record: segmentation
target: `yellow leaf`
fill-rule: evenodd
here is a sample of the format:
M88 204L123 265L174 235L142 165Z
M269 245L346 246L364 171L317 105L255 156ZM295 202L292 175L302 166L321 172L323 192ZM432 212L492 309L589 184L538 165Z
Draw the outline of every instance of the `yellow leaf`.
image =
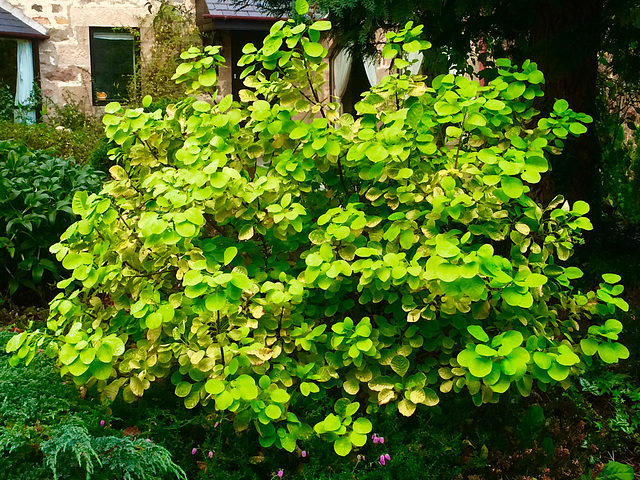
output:
M406 399L404 399L399 402L398 403L398 410L402 415L407 417L412 416L416 409L416 404Z
M394 390L390 389L385 389L381 391L380 391L378 395L378 403L379 405L383 405L387 403L396 398L396 394Z

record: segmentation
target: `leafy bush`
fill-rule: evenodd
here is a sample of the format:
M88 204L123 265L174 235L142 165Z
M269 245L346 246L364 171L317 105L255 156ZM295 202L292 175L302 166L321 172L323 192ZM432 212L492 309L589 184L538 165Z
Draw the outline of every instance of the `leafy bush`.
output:
M219 47L189 48L174 76L193 96L155 113L108 104L103 122L122 162L109 170L113 178L99 194L76 193L72 208L83 219L69 228L52 250L73 276L58 285L67 290L52 301L47 330L16 335L7 349L26 361L43 345L77 384L95 384L106 396L135 401L159 378L170 378L187 409L202 405L231 421L239 432L253 424L263 447L277 446L292 452L316 434L329 441L340 456L364 446L374 426L365 415L383 406L411 417L419 404L435 406L443 393L468 391L476 405L495 401L510 388L527 397L534 386L565 385L598 360L613 364L630 354L617 340L622 324L611 316L625 308L619 276L606 273L598 291L582 292L574 284L583 271L566 265L583 231L592 229L585 201L570 205L560 197L543 207L526 194L548 168L547 156L563 149L562 138L583 133L589 116L574 112L560 99L548 119L532 108L545 77L532 62L515 67L507 60L498 60L498 77L485 87L466 78L443 74L427 85L425 77L406 75L404 53L427 48L413 24L389 34L382 54L393 61L394 71L355 105L360 118L339 114L340 105L320 97L327 51L318 41L331 24L322 20L308 24L278 21L260 49L248 44L240 61L249 89L240 92L240 104L229 95L217 103L198 99L208 92L215 99ZM319 415L313 404L324 403L331 409Z
M15 97L8 85L0 85L0 121L7 121L11 122L18 121L22 121L27 114L42 103L42 93L37 82L35 81L30 95L25 104L17 106L15 103Z
M84 128L71 130L61 125L57 126L44 123L29 125L10 122L0 121L0 140L10 140L23 143L32 150L46 150L51 155L66 158L75 158L79 164L85 164L104 137L104 133L91 124Z
M60 265L49 252L49 248L66 228L76 220L71 204L74 193L81 190L98 191L104 176L92 168L78 165L72 160L65 160L54 157L44 152L34 151L16 142L0 141L0 267L4 273L0 276L0 289L7 289L12 296L22 286L37 292L44 298L47 294L37 286L50 284L60 278Z
M14 97L9 86L7 85L0 85L0 121L12 121L15 119L13 117L15 105L14 102Z
M637 224L640 220L638 213L637 206L640 199L640 158L638 154L638 142L640 142L640 130L635 130L633 137L626 141L623 125L618 115L603 112L598 127L598 132L602 146L602 163L603 197L605 204L605 209L614 213L618 220L624 223Z

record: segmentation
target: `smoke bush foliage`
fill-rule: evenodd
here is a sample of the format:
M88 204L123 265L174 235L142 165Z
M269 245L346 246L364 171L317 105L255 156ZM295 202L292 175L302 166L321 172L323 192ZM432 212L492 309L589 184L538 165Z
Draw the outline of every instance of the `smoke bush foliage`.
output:
M331 24L323 20L297 24L291 20L276 22L261 47L246 45L241 60L247 89L240 92L240 100L203 101L207 92L215 99L219 47L189 48L174 76L192 96L155 113L108 104L104 121L120 163L109 170L113 178L99 194L76 194L72 207L83 219L71 226L52 250L73 275L58 285L66 291L52 301L47 330L16 335L8 346L16 361L30 361L37 348L44 348L78 384L96 384L106 397L135 401L156 379L170 377L187 409L202 405L232 419L237 430L255 426L262 444L294 451L298 442L316 433L331 442L339 456L365 444L372 427L365 413L389 406L410 417L419 405L436 406L441 395L466 390L477 405L495 401L511 387L526 397L536 386L564 385L598 360L613 364L630 352L617 341L622 325L614 317L616 308L627 309L618 275L606 274L597 291L583 292L572 284L583 272L566 264L583 231L592 229L584 201L570 205L559 197L548 205L538 205L527 193L548 168L547 156L561 151L563 138L585 132L589 116L572 111L565 100L558 100L549 117L542 118L532 104L542 94L543 74L528 60L519 68L499 59L498 77L485 87L467 78L444 75L431 80L406 74L405 53L428 48L417 25L389 33L382 55L391 61L391 72L355 105L359 118L340 114L339 104L322 97L321 86L328 66L320 36ZM321 419L306 414L305 403L330 398L335 411ZM306 12L306 2L298 1L298 14Z

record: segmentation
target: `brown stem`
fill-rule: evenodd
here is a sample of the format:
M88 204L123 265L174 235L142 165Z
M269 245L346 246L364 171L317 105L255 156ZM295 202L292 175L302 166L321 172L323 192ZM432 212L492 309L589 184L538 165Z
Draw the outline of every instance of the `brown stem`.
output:
M349 192L346 186L343 174L343 170L341 162L341 157L338 157L337 166L338 164L338 169L340 180L344 190L348 196Z
M309 83L309 87L315 100L316 104L320 105L320 112L322 116L322 117L326 119L326 117L323 106L320 100L319 96L317 92L313 86L313 83L310 75L308 62L307 61L305 57L305 66L307 78Z
M458 167L458 161L461 148L462 141L463 135L461 134L456 155L455 163L454 168L457 169ZM463 126L463 125L466 115L464 115L460 125L461 131Z
M220 349L221 359L223 367L226 366L225 361L224 350L222 345L220 345ZM218 310L217 314L218 320L218 331L220 331L220 313Z

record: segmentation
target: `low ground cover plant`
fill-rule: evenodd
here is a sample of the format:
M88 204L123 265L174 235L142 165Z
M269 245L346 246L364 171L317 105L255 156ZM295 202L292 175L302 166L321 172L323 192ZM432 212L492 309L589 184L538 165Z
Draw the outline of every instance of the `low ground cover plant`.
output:
M605 274L595 291L582 291L574 284L583 271L566 263L584 231L592 229L586 202L566 203L561 196L541 206L528 195L568 136L583 134L590 119L559 99L546 117L532 107L542 92L543 75L531 61L519 66L498 59L497 79L484 86L467 78L444 74L432 80L407 74L403 53L429 48L420 38L422 28L411 24L388 34L382 55L392 62L391 72L354 107L360 116L340 115L340 105L320 96L327 52L319 40L329 21L304 22L277 21L261 47L246 45L241 61L247 86L236 103L231 96L206 102L203 94L215 99L220 47L190 48L174 75L191 96L163 110L124 109L117 103L108 104L104 121L118 164L109 169L112 177L99 194L76 193L71 207L82 219L69 227L52 250L72 276L58 284L64 291L52 301L47 328L18 334L7 344L14 363L33 360L36 350L44 348L79 385L96 386L108 400L120 395L131 402L144 395L154 381L169 378L188 409L201 406L219 421L231 422L237 431L255 427L261 444L298 452L316 435L330 442L338 456L364 446L375 429L367 415L382 408L412 416L419 405L436 406L443 394L468 392L476 406L496 401L509 390L524 396L555 385L566 386L595 362L614 364L630 354L617 340L623 326L615 317L618 309L627 310L619 275ZM325 402L332 408L319 415L314 405ZM307 6L298 1L300 15Z
M121 431L108 429L103 419L109 410L95 398L81 398L77 389L60 379L59 373L50 360L43 355L37 355L29 367L10 368L10 355L4 354L0 356L0 478L7 480L74 479L85 478L94 480L107 479L139 480L161 478L186 478L182 470L172 461L168 451L150 439L126 437ZM0 344L4 346L13 335L9 330L0 331Z

